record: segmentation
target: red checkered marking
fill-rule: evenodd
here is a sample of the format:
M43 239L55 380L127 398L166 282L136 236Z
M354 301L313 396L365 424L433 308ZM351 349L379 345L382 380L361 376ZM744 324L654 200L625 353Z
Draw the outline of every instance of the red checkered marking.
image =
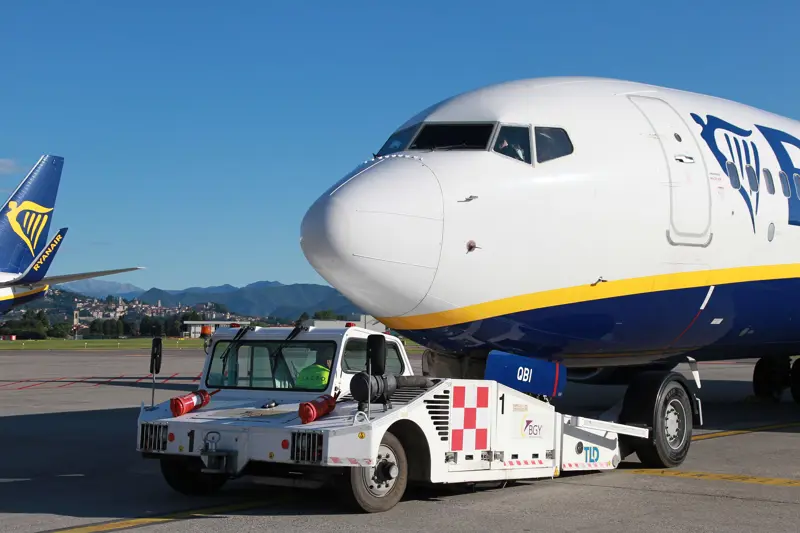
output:
M489 404L489 386L466 385L466 386L453 386L451 413L451 432L450 447L451 451L480 451L488 449L488 434L490 421Z
M371 466L373 462L371 459L361 459L351 458L335 457L331 457L330 462L334 464L343 464L348 463L354 465Z
M529 460L513 460L504 462L504 466L508 467L527 466L535 466L544 465L544 461L540 459L533 459Z
M608 468L613 467L612 461L604 461L602 462L578 463L562 463L562 469L589 469Z

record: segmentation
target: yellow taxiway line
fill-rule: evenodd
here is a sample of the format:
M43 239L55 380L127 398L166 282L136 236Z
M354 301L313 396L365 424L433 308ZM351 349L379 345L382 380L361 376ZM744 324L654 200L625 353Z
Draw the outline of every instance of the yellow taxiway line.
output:
M637 469L623 471L631 474L692 479L696 479L714 481L728 481L742 483L789 487L800 487L800 479L782 478L775 478L745 475L690 471L684 471L668 469Z
M711 433L699 434L693 436L691 441L700 441L705 440L739 435L771 430L784 429L795 427L800 427L800 421L796 422L792 422L769 425L750 428L746 428L738 430L734 430L720 431Z
M193 518L217 516L226 514L231 512L256 509L267 505L266 501L252 501L236 504L172 513L159 516L127 519L113 521L102 523L51 530L45 533L93 533L117 531L135 528L155 524L179 521Z

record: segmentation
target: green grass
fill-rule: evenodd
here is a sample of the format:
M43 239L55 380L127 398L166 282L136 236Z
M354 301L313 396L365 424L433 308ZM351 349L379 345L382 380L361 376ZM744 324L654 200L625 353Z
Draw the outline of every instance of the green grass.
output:
M129 339L108 339L86 340L62 339L32 340L0 341L0 350L118 350L150 350L152 343L152 338L131 338ZM163 349L202 349L203 345L202 339L187 339L165 338L163 342Z

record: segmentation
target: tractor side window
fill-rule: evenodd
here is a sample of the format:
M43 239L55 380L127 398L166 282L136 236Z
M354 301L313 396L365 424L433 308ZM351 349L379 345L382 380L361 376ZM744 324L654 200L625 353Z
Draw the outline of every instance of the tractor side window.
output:
M354 374L366 370L367 344L367 339L351 338L346 343L342 359L342 368L343 372ZM401 374L404 369L402 360L399 349L394 342L387 342L386 373Z
M394 342L387 342L386 372L398 375L402 373L404 369L402 360L399 349Z

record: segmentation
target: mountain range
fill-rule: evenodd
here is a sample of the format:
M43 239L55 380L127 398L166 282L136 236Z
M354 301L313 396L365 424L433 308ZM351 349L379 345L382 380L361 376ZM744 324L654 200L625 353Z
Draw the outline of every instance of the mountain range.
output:
M141 302L155 305L160 300L162 306L169 307L211 302L224 305L233 313L251 316L268 316L295 319L305 312L312 314L316 311L330 310L340 315L359 314L360 310L336 290L329 286L316 284L290 284L286 285L276 281L258 281L242 287L237 287L229 284L207 287L191 287L184 289L162 289L154 287L147 291L134 285L103 280L90 279L66 283L57 286L66 290L87 296L98 298L104 298L110 295L127 299L138 298Z

